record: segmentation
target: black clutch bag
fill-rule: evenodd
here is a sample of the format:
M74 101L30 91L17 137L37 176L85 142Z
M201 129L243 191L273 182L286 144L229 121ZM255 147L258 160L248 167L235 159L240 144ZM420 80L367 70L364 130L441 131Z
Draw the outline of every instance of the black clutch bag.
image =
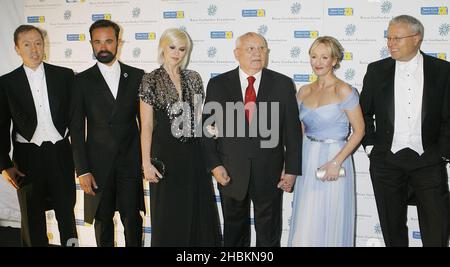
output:
M151 163L157 170L162 176L161 178L157 176L158 179L161 179L165 177L166 171L164 163L156 158L151 158Z

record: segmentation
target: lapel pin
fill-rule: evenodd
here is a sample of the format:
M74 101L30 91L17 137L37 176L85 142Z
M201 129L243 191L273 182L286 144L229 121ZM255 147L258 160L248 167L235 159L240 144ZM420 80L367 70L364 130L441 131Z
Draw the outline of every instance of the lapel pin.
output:
M129 74L125 73L123 74L124 78L127 78L129 76L127 75Z

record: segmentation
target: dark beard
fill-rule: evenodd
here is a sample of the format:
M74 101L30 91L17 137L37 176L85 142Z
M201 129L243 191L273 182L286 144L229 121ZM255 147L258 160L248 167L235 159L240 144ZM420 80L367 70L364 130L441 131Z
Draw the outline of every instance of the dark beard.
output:
M98 61L105 64L109 63L113 61L116 55L109 51L103 50L104 51L99 51L95 56Z

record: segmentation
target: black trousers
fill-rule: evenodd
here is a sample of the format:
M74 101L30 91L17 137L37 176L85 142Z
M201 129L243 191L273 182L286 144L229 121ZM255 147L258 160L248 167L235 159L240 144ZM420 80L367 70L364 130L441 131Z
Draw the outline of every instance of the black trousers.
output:
M386 246L408 246L407 210L408 202L408 186L411 186L416 197L420 231L423 246L447 246L449 237L450 209L448 179L445 163L440 161L431 162L425 158L429 156L424 153L421 157L411 149L407 148L401 150L394 154L390 151L383 155L374 155L370 161L370 172L383 236Z
M282 201L283 193L282 189L275 193L267 194L257 189L254 183L254 176L250 179L248 192L245 198L241 201L231 198L221 194L221 200L224 223L224 247L250 247L250 240L251 227L250 215L250 202L253 201L254 222L256 233L256 247L280 247L281 236L282 232Z
M112 247L115 245L114 240L114 225L113 218L116 210L119 210L121 221L124 227L125 242L127 246L138 247L142 246L142 226L143 221L140 212L140 206L143 196L140 189L143 180L139 177L129 177L128 165L119 163L122 160L117 160L113 172L110 176L107 181L95 216L95 220L94 224L97 246L102 247Z
M23 246L48 246L45 210L54 209L60 235L61 246L65 246L69 243L74 243L69 239L77 237L74 212L76 197L75 177L71 147L67 138L53 144L50 142L44 142L39 146L32 144L14 143L14 161L19 170L26 175L20 180L20 187L17 192L21 213L21 233Z

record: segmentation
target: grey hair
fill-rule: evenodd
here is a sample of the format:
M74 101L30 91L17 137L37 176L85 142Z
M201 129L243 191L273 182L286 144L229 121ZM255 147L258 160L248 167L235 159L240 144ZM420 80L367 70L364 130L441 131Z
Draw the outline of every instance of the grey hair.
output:
M389 27L391 24L404 23L410 25L411 28L414 34L419 34L423 40L424 36L424 27L422 23L419 20L412 16L408 15L401 15L394 17L389 23Z

